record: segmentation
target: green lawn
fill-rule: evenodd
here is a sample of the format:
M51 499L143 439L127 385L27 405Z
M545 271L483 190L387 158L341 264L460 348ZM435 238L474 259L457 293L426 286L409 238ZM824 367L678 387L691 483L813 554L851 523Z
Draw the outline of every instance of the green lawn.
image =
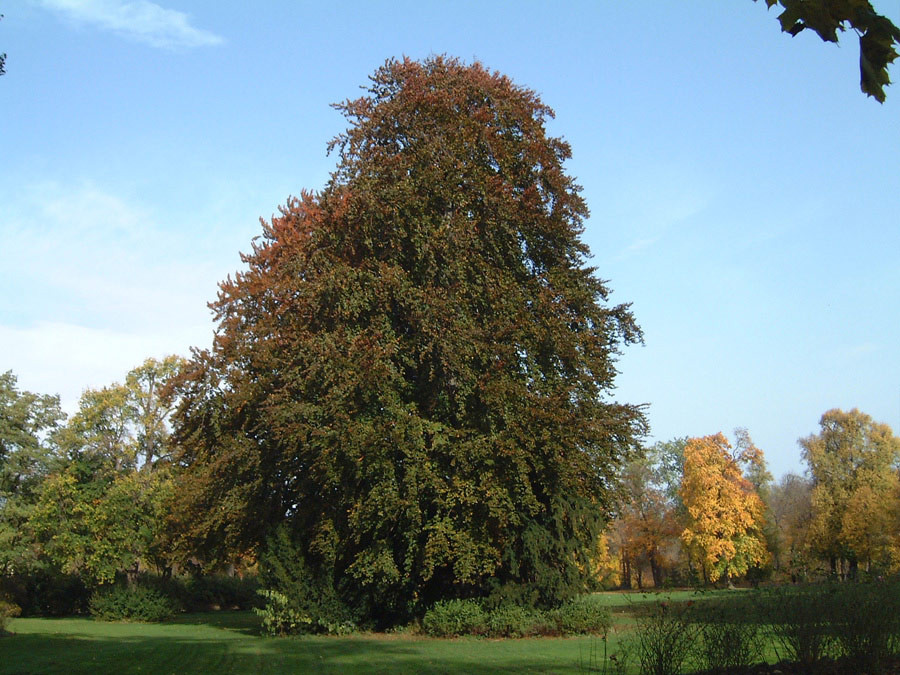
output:
M585 673L602 665L603 641L596 637L493 640L473 638L442 640L402 634L331 637L266 638L259 635L257 617L251 612L221 612L184 615L166 624L107 623L84 618L47 619L29 618L11 620L12 636L0 638L0 674L49 673L216 673L343 673ZM620 635L628 635L634 623L633 614L642 604L660 599L660 595L632 592L601 594L613 613L615 627L607 649L613 653ZM673 601L696 600L742 591L716 591L699 594L692 591L674 591L661 595ZM631 672L637 672L636 653L631 658Z
M434 639L408 633L355 635L348 637L265 638L259 635L258 618L251 612L221 612L186 614L165 624L108 623L84 618L47 619L29 618L13 619L8 627L14 634L0 638L0 675L36 673L198 673L218 675L233 673L430 673L602 673L604 641L594 637L514 639ZM691 645L749 645L734 637L741 626L762 628L763 656L770 665L786 655L784 642L781 657L775 650L776 641L765 622L779 615L777 608L788 607L792 618L775 626L799 626L800 636L815 631L831 645L825 656L840 656L841 672L862 672L859 664L872 664L900 673L900 659L886 651L898 627L891 617L899 616L900 599L890 586L823 586L816 596L801 588L779 589L776 595L739 590L705 591L674 591L657 595L637 592L600 594L613 614L613 629L607 647L610 655L616 652L620 640L631 645L630 674L638 673L635 617L642 615L642 636L683 634L690 626L713 633L701 642L691 628ZM647 614L651 603L661 600L677 604ZM696 668L703 661L703 651L695 651L688 668ZM726 660L737 652L724 655L713 653L710 658ZM667 626L676 633L661 633L653 626ZM858 643L860 639L878 637L878 641Z
M470 639L442 640L396 635L338 637L260 638L254 614L246 612L219 612L182 616L177 622L162 624L107 623L80 618L54 619L16 619L11 622L12 636L0 638L0 674L48 673L200 673L207 674L246 673L504 673L522 672L549 673L580 673L590 664L592 649L602 654L602 642L593 637L512 640Z

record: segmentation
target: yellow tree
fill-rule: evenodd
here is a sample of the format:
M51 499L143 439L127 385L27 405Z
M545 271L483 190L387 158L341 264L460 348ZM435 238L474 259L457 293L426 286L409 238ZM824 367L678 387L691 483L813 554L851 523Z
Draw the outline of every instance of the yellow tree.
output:
M896 465L900 457L900 442L888 425L875 422L870 416L855 409L848 412L834 409L825 413L820 420L820 432L799 441L813 480L810 536L814 552L828 560L834 575L855 577L860 563L870 569L873 564L880 567L890 567L895 562L897 493Z
M604 532L599 535L591 556L590 567L591 576L599 587L606 589L617 587L621 581L618 556L611 551L608 534Z
M765 517L765 508L753 485L742 475L741 464L761 461L761 452L753 446L754 457L744 457L745 451L731 452L731 445L720 432L713 436L689 439L684 451L684 475L680 492L685 509L686 522L681 538L693 561L699 565L705 578L714 582L721 578L729 579L745 573L751 566L765 563L769 556L762 531Z
M900 554L896 521L898 509L898 479L895 473L891 472L878 476L873 476L861 483L852 494L841 519L841 538L868 572L874 569L895 570L900 562Z

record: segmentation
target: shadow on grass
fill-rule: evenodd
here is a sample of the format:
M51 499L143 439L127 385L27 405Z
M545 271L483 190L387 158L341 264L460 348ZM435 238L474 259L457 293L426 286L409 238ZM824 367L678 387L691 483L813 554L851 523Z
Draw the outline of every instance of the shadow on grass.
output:
M183 625L206 626L240 633L244 635L257 636L261 634L261 625L259 617L251 611L237 611L222 610L198 613L188 613L179 615L167 622L168 624Z

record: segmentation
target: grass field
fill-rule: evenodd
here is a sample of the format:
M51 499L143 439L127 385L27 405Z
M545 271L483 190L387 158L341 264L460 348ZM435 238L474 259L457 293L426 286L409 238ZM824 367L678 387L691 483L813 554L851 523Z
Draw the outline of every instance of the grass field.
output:
M47 673L222 673L501 673L505 672L572 673L585 672L593 649L602 651L602 642L594 638L558 638L492 641L477 639L440 640L400 635L333 637L266 638L258 635L256 616L246 611L184 615L178 622L163 624L106 623L83 618L51 619L15 619L10 624L14 635L0 639L0 674Z
M186 614L166 624L110 623L84 618L21 618L10 621L11 636L0 638L0 674L52 673L343 673L570 673L601 672L604 645L602 639L589 637L498 640L467 638L448 640L432 639L410 634L364 634L347 637L310 636L291 638L270 638L259 636L258 619L252 612L221 612ZM601 596L613 613L614 630L607 645L609 653L615 651L619 637L628 635L634 624L633 614L643 603L655 601L659 596L637 593L606 593ZM691 591L673 591L664 596L675 601L744 593L740 591L720 591L699 595ZM638 667L634 654L629 671L636 674Z

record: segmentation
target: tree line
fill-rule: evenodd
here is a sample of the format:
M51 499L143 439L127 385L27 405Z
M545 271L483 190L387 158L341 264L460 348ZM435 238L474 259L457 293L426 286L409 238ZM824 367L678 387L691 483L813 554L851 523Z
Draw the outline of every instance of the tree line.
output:
M608 584L629 588L745 580L808 581L827 578L851 579L885 576L900 570L900 442L888 425L876 422L862 411L831 409L821 416L818 432L798 441L808 468L804 476L788 473L775 482L766 467L762 451L755 446L745 428L736 430L734 448L722 434L657 443L625 467L621 505L607 535L597 569Z
M847 412L834 408L821 416L818 432L798 440L808 469L805 476L789 473L775 481L746 429L736 429L733 446L723 434L658 442L642 450L623 467L610 520L597 533L590 576L594 587L643 588L769 580L796 582L827 578L849 579L890 575L900 568L900 441L888 426L855 409ZM161 360L149 359L126 375L123 383L83 392L76 412L68 418L60 411L58 398L20 390L11 371L0 376L0 575L17 578L42 569L77 577L90 587L134 577L142 570L160 574L242 569L254 572L260 550L214 542L212 557L193 543L192 511L185 511L186 492L195 489L190 468L179 458L172 434L173 415L179 402L172 386L190 365L186 359L173 356ZM276 546L292 545L282 532Z

